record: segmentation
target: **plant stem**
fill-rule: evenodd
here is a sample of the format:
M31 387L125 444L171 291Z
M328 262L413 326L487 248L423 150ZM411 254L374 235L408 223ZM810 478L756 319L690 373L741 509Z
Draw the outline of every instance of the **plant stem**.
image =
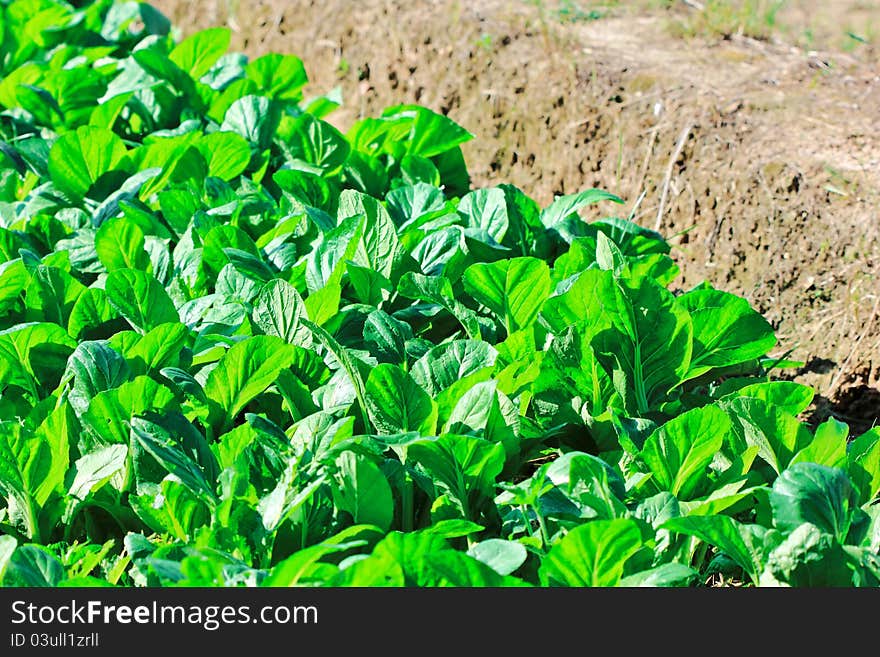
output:
M519 508L524 521L525 526L529 536L533 536L534 534L531 526L531 522L528 516L527 509L526 505L521 505Z
M409 472L405 472L402 494L402 501L403 505L402 516L402 524L404 532L412 531L414 527L413 502L413 482Z
M33 501L28 494L26 502L26 523L28 535L32 542L40 544L43 543L40 530L37 513L34 508Z
M536 505L535 509L535 513L539 524L541 535L542 540L542 544L546 547L550 543L549 532L545 520Z
M697 549L695 553L694 566L697 571L702 571L709 545L705 542L701 542Z
M308 527L309 529L308 520L308 509L304 508L303 513L303 519L301 525L301 549L305 549L307 547Z

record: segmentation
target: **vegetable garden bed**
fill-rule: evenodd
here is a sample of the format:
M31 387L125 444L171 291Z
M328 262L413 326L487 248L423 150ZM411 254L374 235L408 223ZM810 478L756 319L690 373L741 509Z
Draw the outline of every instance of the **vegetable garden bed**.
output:
M696 586L732 582L752 585L873 586L880 584L880 429L851 437L847 426L831 418L813 431L797 418L815 394L809 386L773 379L774 371L791 365L770 324L743 299L705 284L684 291L676 286L678 268L662 235L613 214L618 197L597 188L557 198L544 209L512 184L473 190L460 146L472 137L464 127L423 107L402 104L353 124L344 135L324 120L341 99L305 96L308 75L295 55L270 54L253 60L228 51L229 30L210 28L175 44L166 18L145 3L17 1L2 6L0 229L0 573L3 585L232 586Z

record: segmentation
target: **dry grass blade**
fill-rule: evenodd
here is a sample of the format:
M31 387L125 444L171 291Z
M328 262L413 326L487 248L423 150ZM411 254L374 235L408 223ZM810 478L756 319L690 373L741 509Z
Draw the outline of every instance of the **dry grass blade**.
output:
M695 127L693 123L689 122L681 133L675 148L671 155L667 165L658 210L657 217L655 223L654 230L659 231L661 227L667 197L675 163L678 159L691 132Z

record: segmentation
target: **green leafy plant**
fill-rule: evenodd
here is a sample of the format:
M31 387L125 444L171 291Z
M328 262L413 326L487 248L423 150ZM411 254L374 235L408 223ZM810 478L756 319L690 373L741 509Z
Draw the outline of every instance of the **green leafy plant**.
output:
M0 583L13 586L701 586L721 578L757 585L880 585L880 431L854 436L834 418L813 430L798 418L814 398L808 386L774 379L776 339L772 327L745 300L704 283L686 291L676 287L678 268L662 235L605 212L622 200L596 188L556 198L544 208L513 185L473 189L460 146L472 137L464 127L422 106L400 105L356 122L344 133L323 119L340 101L332 95L306 99L306 70L293 55L270 54L253 60L228 51L229 31L212 28L175 43L167 19L144 3L82 3L16 1L0 5L0 528Z

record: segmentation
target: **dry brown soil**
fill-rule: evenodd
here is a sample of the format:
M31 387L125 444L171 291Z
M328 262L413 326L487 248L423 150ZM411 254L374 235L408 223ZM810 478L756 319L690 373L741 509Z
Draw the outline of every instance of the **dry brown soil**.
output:
M270 51L296 54L304 60L313 96L341 85L345 106L328 119L344 130L358 117L377 114L387 105L414 101L449 115L476 135L464 150L476 186L512 182L546 205L556 195L596 186L619 194L640 223L667 234L682 270L682 289L707 279L720 288L746 296L778 329L779 350L806 364L788 374L818 389L812 420L833 414L861 431L880 421L880 55L875 45L851 39L847 33L857 29L870 36L880 24L880 2L789 0L777 17L778 24L758 39L741 31L688 30L701 2L616 2L595 20L570 20L556 9L591 4L511 0L456 1L372 0L346 1L160 0L156 3L185 34L214 24L233 27L233 47L254 56Z

